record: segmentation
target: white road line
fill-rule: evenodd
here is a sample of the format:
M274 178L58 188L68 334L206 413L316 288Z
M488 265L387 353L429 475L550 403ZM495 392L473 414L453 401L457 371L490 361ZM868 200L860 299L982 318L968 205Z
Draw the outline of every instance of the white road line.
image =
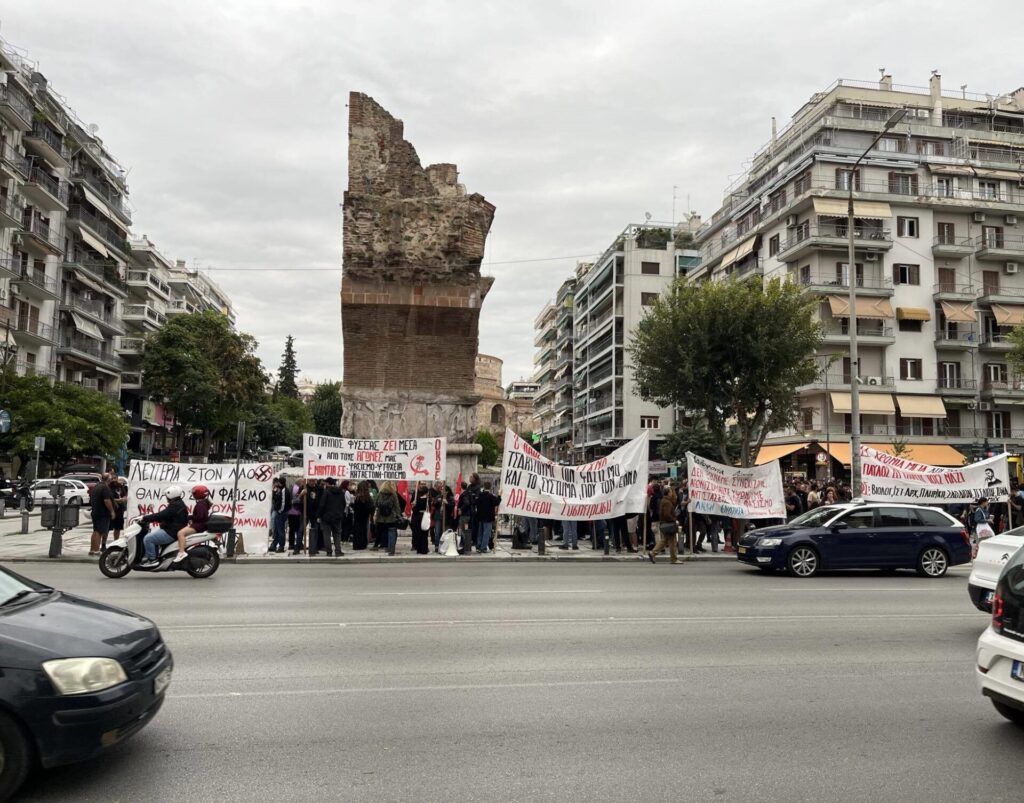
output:
M689 624L742 622L876 621L895 620L899 621L916 620L973 618L980 622L981 618L977 612L966 613L901 614L859 614L785 615L679 617L606 617L582 618L435 620L405 620L354 622L235 623L192 625L166 625L159 628L165 632L196 632L226 630L293 629L335 629L341 627L362 629L412 627L535 625L594 624L674 623Z
M534 591L524 590L503 591L497 590L471 591L429 591L407 592L352 592L349 596L424 596L447 595L468 595L472 596L485 595L520 595L553 594L596 594L607 593L603 590L558 590L547 589Z

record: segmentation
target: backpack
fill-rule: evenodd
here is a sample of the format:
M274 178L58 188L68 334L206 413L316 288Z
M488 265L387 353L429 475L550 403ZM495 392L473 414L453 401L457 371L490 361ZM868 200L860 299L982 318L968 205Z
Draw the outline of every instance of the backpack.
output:
M378 508L378 513L382 518L389 519L395 517L397 514L396 500L393 494L385 494L380 497Z

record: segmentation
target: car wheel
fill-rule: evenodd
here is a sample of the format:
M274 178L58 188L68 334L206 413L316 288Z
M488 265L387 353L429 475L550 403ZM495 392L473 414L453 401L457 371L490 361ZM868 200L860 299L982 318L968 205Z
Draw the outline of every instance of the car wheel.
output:
M99 567L102 573L108 578L117 579L126 575L130 571L131 566L128 560L128 553L123 547L107 547L102 553L99 560Z
M786 564L788 573L792 576L805 578L814 576L818 572L820 562L819 555L813 547L801 545L794 548L788 555Z
M0 800L9 800L21 785L31 765L31 744L27 735L19 724L7 715L0 713Z
M999 714L1016 725L1024 728L1024 711L1017 709L995 700L992 700L993 705Z
M932 546L923 550L918 560L917 571L919 575L932 578L938 578L944 576L949 566L948 554L940 547Z

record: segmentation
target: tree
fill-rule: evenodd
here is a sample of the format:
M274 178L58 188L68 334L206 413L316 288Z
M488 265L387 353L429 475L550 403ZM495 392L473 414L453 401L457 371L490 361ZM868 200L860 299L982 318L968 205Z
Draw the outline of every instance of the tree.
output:
M340 437L340 424L343 412L343 407L341 395L342 387L342 382L325 382L316 384L313 396L308 405L313 420L314 432L321 435Z
M499 451L497 442L493 434L486 430L479 430L475 438L475 443L480 444L483 449L479 457L479 463L481 467L488 467L496 465L499 458Z
M775 279L763 283L756 277L746 281L707 282L696 286L677 279L667 293L657 298L634 330L628 352L634 366L637 396L670 408L677 406L704 419L717 445L720 460L729 464L728 427L734 420L740 444L739 463L750 467L767 433L794 424L797 414L796 388L814 380L818 372L813 356L822 339L820 325L815 319L816 299L804 295L799 285Z
M1007 355L1007 359L1016 374L1020 374L1024 373L1024 327L1019 326L1013 328L1007 336L1011 348Z
M208 453L213 438L233 435L235 422L249 418L264 399L267 377L255 352L257 344L253 336L234 331L225 316L214 311L172 317L161 329L147 337L143 365L143 387L148 396L160 400L174 413L179 426L203 431L204 438L203 454Z
M60 465L77 456L92 456L113 457L123 446L129 435L129 429L119 405L101 393L78 385L61 383L52 385L42 376L12 376L7 377L5 405L12 418L11 432L0 437L0 443L9 453L20 457L23 463L35 455L34 441L38 435L46 438L46 448L42 453L45 460L52 465Z
M282 356L282 361L278 371L278 381L276 390L279 395L291 398L298 398L297 378L298 372L293 337L289 334L286 339L285 350Z
M891 454L896 457L903 458L907 456L909 452L909 443L907 437L899 436L893 439L891 447Z
M303 433L312 432L315 426L309 408L298 399L282 396L267 396L263 402L257 406L250 423L253 434L263 446L269 447L283 445L296 449L301 448Z
M685 463L687 451L705 458L717 461L721 460L721 450L717 439L702 421L693 424L681 426L666 437L659 448L660 456L667 461ZM740 455L740 446L739 439L735 432L730 430L727 434L726 447L727 460L725 464L732 465L737 461Z

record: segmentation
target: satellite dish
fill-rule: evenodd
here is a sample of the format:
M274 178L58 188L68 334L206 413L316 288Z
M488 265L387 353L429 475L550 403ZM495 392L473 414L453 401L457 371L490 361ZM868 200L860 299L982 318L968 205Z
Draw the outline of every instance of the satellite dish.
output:
M649 222L651 220L652 216L650 212L645 212L645 220Z

